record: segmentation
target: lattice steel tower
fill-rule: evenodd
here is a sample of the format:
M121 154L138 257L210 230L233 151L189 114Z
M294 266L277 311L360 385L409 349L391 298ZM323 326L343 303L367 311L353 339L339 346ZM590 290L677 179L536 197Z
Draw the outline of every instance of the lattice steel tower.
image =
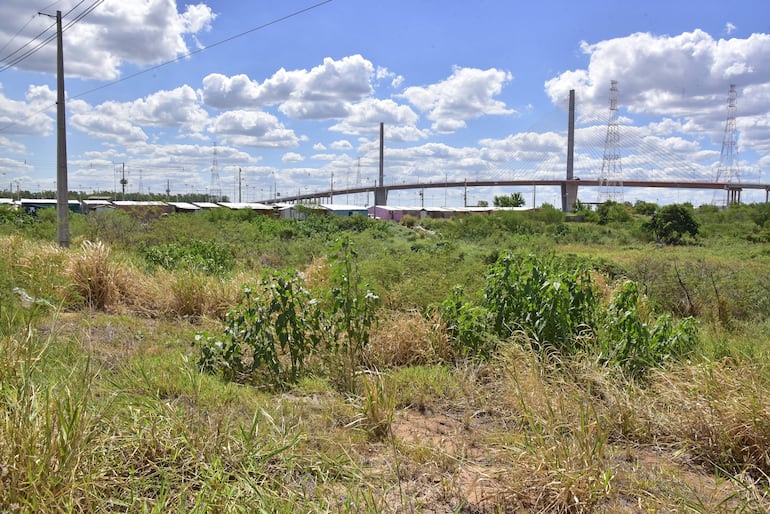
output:
M731 84L729 90L728 96L727 117L724 132L720 157L720 161L715 181L720 183L720 179L727 183L727 204L740 203L740 186L741 180L737 148L736 107L737 92L735 84Z
M211 178L209 190L210 201L217 202L222 200L222 191L218 168L217 145L214 141L213 149L213 153L211 171Z
M602 203L608 200L611 200L619 202L623 202L623 189L622 168L619 149L618 96L617 80L612 80L610 91L610 115L607 128L601 173L599 180L598 202Z

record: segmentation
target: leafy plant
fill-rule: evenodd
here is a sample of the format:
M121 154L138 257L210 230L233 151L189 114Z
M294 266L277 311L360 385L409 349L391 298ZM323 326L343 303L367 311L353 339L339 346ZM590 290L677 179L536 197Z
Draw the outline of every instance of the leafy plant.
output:
M490 331L492 319L490 312L485 307L472 304L463 300L463 290L462 286L456 286L449 297L438 305L436 309L445 325L450 342L452 353L457 356L462 357L470 355L488 359L495 350L497 341Z
M658 240L667 244L676 244L681 243L683 238L687 235L691 237L697 237L699 230L699 224L695 217L692 207L684 204L672 204L660 208L652 217L645 227L653 233Z
M669 314L662 315L656 319L651 327L643 320L638 308L638 287L635 282L627 281L621 287L608 309L604 325L606 337L602 338L600 345L600 362L617 364L632 377L640 379L649 368L659 367L671 359L685 355L694 348L697 342L697 325L694 318L687 318L677 321Z
M357 265L357 254L349 238L343 237L337 243L334 254L329 258L332 265L329 325L329 339L328 344L331 354L342 358L341 367L339 373L345 389L351 392L355 389L355 371L364 354L365 349L369 342L372 326L375 320L375 309L379 302L379 297L363 283Z
M317 348L323 337L323 317L317 301L304 286L296 272L276 272L273 276L263 279L259 295L249 288L245 288L242 300L227 314L225 331L221 338L199 336L200 354L198 365L205 371L222 373L229 380L247 380L263 369L270 383L275 386L293 382L305 371L305 359ZM288 365L283 358L284 354L289 356Z
M492 330L498 337L507 338L518 330L523 330L536 340L540 348L551 346L564 353L571 353L577 349L578 335L593 327L599 303L588 271L579 266L571 268L560 265L553 256L542 258L532 255L521 258L508 254L501 257L488 273L484 296L485 304L492 316Z

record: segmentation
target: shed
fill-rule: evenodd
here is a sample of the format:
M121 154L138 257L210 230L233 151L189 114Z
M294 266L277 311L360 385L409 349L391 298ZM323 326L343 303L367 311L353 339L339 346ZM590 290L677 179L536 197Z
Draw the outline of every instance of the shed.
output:
M201 211L201 207L188 202L167 202L173 209L177 213L196 213Z
M365 207L352 205L338 204L320 204L319 208L331 214L339 216L352 216L357 215L368 216L368 209Z
M23 210L31 214L35 214L39 209L50 208L57 208L57 199L26 199L22 198L19 203ZM76 200L68 200L68 207L71 212L77 213L81 213L82 209L80 201Z

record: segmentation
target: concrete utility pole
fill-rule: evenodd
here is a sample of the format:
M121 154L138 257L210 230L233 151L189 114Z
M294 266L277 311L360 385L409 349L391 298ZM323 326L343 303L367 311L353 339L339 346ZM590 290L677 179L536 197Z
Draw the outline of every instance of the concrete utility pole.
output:
M68 218L69 210L67 175L66 127L65 122L65 100L63 56L62 18L61 11L57 11L55 16L57 28L57 234L59 247L69 248L70 239ZM55 17L45 13L38 13L50 17Z

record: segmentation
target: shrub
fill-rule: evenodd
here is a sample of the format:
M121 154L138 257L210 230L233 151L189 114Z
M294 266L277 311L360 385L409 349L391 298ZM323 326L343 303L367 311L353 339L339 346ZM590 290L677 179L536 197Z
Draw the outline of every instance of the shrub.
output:
M143 249L142 253L146 261L152 265L168 270L182 269L220 275L232 270L235 264L234 257L228 249L213 241L190 240L182 243L173 243L150 246Z
M603 225L612 222L625 222L630 220L631 216L627 208L623 205L611 200L608 200L597 207L597 213L599 217L599 223Z
M536 340L540 349L550 346L564 353L573 353L577 348L578 335L593 328L599 302L587 270L578 265L571 268L560 265L553 256L542 258L532 255L522 258L508 254L501 257L489 272L484 296L486 308L491 312L493 332L499 337L507 338L519 330L523 330Z
M456 286L452 291L451 296L438 305L436 309L445 327L450 343L451 352L456 357L463 358L467 356L489 358L496 348L496 339L490 331L492 319L489 311L484 306L476 306L469 302L463 301L463 290L461 286Z
M102 310L115 301L117 292L115 276L117 271L110 261L110 248L100 241L96 242L84 241L81 246L81 252L73 256L68 269L75 291L83 300L87 307Z
M222 373L227 380L251 380L259 372L265 372L269 383L276 386L295 381L304 371L305 360L319 344L323 333L322 314L317 302L304 287L297 273L277 272L261 281L261 289L257 294L250 288L244 289L242 300L227 315L223 337L197 336L200 346L199 367L205 371ZM284 354L289 354L289 365L281 361Z
M694 238L699 234L699 224L694 216L694 212L691 206L680 204L672 204L660 208L652 217L645 227L652 232L659 241L668 244L677 244L681 242L684 236L688 235Z
M621 287L607 310L604 326L605 336L601 339L599 360L603 363L611 363L619 365L627 374L634 378L641 378L649 368L661 367L671 359L686 355L695 347L697 340L697 325L694 318L687 318L677 321L669 314L658 317L651 328L642 318L638 308L638 288L635 282L627 281Z
M204 371L221 373L229 380L251 381L262 373L270 385L277 387L294 382L306 372L306 359L319 349L325 349L330 373L349 392L354 391L356 370L363 358L365 348L368 344L378 297L361 283L355 260L356 254L349 239L344 239L339 242L333 261L330 290L324 303L314 296L305 287L305 282L296 271L276 272L263 279L256 293L247 287L240 302L227 313L225 331L221 337L199 335L196 339L200 347L199 365Z

